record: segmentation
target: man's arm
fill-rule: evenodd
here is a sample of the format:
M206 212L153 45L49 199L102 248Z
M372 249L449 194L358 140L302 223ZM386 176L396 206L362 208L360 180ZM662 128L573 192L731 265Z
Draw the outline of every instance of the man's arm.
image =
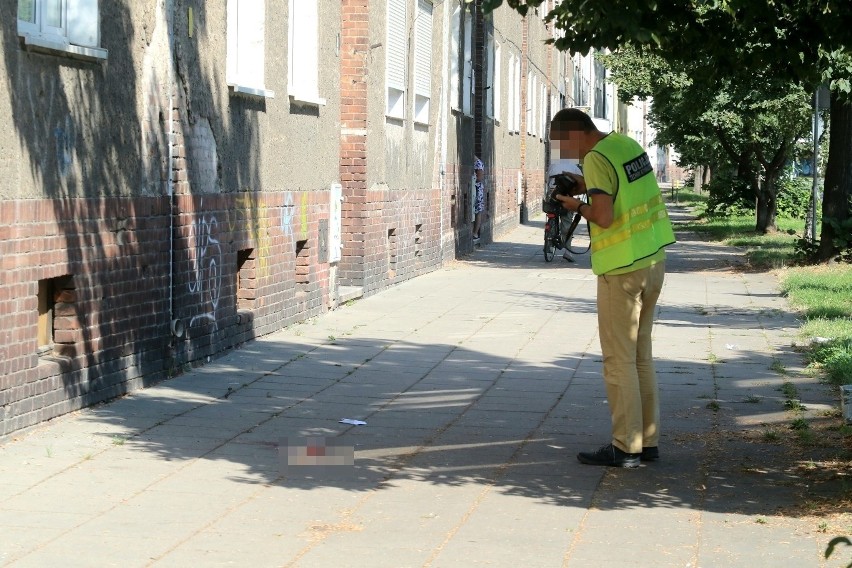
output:
M571 211L580 211L581 215L590 222L595 224L603 228L607 228L613 223L613 201L612 196L602 191L593 189L591 192L591 203L586 203L572 196L567 196L557 195L556 198L562 202L564 207Z

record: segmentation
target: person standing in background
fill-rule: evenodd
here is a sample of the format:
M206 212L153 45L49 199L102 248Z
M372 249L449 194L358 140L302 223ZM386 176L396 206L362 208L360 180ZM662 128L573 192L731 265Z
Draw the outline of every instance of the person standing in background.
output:
M475 156L473 169L475 177L475 194L473 206L474 216L473 241L475 245L480 243L480 235L485 206L484 185L484 165L481 159Z
M567 173L582 175L580 167L580 150L575 141L569 140L568 134L559 122L552 122L550 129L550 142L551 146L550 159L548 170L548 187L550 191L554 186L553 176ZM566 237L570 226L570 222L564 222L563 227L562 241L564 244L563 259L568 262L576 262L571 253L571 239Z

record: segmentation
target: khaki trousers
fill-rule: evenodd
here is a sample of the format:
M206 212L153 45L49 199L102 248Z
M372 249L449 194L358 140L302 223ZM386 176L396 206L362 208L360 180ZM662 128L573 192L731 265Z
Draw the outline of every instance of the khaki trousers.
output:
M626 453L640 453L643 447L657 446L659 435L659 405L658 388L652 352L652 330L655 308L664 282L665 266L664 260L646 268L623 274L599 276L597 284L597 306L600 340L603 358L603 372L612 421L613 444Z

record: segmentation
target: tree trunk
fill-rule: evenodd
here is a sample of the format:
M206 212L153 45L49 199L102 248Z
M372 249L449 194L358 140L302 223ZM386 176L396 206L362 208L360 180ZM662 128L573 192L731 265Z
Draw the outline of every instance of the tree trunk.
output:
M757 190L756 219L756 231L762 234L776 230L777 202L777 180L781 171L775 170L769 170L765 172L765 178L764 182Z
M824 182L822 221L820 243L817 252L817 260L824 261L832 258L837 251L834 242L835 232L827 219L842 221L850 218L850 213L852 194L852 103L840 100L836 93L832 92L830 107L830 133L828 157Z

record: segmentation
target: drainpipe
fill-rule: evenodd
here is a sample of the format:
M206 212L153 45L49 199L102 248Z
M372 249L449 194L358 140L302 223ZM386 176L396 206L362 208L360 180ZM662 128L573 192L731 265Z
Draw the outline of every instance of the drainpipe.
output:
M175 241L174 237L175 225L176 205L174 167L174 136L175 132L173 115L174 105L174 94L176 86L174 79L176 55L174 51L175 40L174 35L174 0L164 0L164 9L167 27L169 58L170 63L168 77L168 105L167 132L168 160L167 165L168 173L167 190L169 201L169 291L169 313L170 329L173 337L179 339L184 337L185 329L183 321L175 317L174 298L175 256L174 252Z

